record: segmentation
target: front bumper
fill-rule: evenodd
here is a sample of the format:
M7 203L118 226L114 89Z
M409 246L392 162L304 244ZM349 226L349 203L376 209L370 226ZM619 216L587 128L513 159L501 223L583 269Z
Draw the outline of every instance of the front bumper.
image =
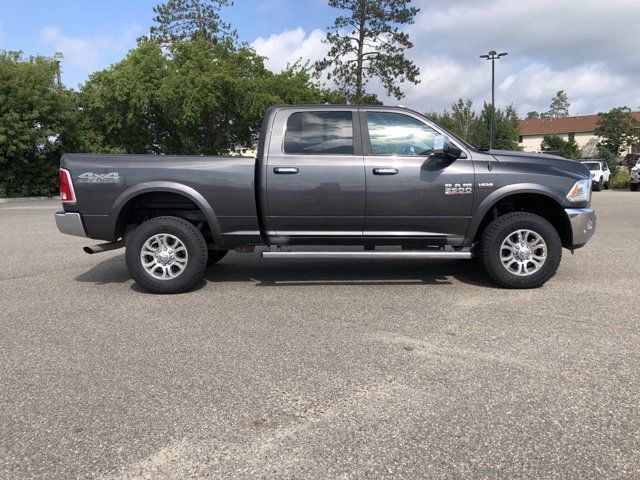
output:
M57 212L55 215L56 226L60 232L65 234L83 237L87 237L80 214L71 212Z
M572 248L579 248L583 246L588 242L595 232L596 226L596 215L594 210L586 208L567 208L565 211L569 219L572 231Z

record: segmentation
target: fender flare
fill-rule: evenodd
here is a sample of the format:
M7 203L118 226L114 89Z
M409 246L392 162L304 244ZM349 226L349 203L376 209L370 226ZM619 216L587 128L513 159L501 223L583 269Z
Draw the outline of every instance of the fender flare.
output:
M186 185L174 182L162 181L154 181L137 184L131 187L120 194L117 198L112 206L110 216L112 217L114 228L117 223L117 220L123 208L129 201L138 196L146 193L161 192L166 192L178 194L190 199L201 209L205 216L213 237L215 245L220 247L224 246L224 241L221 229L213 208L207 200L197 191L193 188Z
M498 189L493 192L484 199L476 209L468 228L463 245L465 247L471 246L482 221L485 216L496 203L505 198L513 195L522 194L537 194L542 195L552 200L564 209L562 201L552 189L543 185L530 183L520 183L505 186Z

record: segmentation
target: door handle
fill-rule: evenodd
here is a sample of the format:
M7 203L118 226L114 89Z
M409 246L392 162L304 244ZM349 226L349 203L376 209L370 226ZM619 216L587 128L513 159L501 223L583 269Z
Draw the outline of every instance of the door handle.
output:
M295 174L299 173L299 169L295 167L275 167L274 169L274 173L277 174Z
M373 174L376 175L394 175L398 174L398 169L394 168L374 168L373 170Z

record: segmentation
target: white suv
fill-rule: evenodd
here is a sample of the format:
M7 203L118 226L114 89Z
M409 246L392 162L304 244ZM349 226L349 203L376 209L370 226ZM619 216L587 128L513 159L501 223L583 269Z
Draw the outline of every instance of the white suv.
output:
M580 162L588 167L591 172L591 177L593 185L593 191L599 191L603 189L603 188L608 189L610 180L611 173L606 162L602 160L585 160Z
M633 191L638 191L640 182L640 160L639 158L635 166L631 168L630 177L630 190Z

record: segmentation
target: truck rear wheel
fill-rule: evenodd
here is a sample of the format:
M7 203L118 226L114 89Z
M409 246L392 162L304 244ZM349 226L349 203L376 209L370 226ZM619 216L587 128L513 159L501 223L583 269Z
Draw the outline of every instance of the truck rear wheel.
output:
M630 185L630 190L633 191L638 191L639 184L637 183L633 183L631 184Z
M499 217L489 224L483 233L481 242L480 255L485 269L491 278L499 285L506 288L533 288L540 287L555 274L560 263L562 246L560 238L554 227L545 219L537 215L526 212L514 212Z
M125 256L128 269L133 279L142 287L149 292L162 294L179 293L186 291L192 288L202 279L207 263L208 254L206 242L201 233L196 227L186 220L176 217L165 216L151 219L137 227L128 237Z

